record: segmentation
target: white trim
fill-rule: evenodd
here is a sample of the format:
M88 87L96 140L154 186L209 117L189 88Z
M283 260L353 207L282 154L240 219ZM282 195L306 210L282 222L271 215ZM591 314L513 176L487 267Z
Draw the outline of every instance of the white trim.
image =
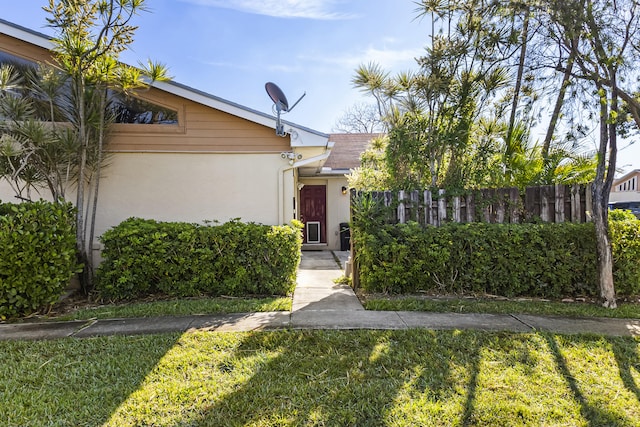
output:
M40 47L51 50L55 47L50 37L43 34L18 25L2 19L0 19L0 33L4 34Z

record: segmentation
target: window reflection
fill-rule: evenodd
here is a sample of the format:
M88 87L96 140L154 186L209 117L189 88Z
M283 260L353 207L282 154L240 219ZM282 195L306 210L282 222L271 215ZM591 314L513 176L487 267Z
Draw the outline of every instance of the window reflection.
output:
M109 110L113 115L114 123L125 124L147 124L174 125L178 124L178 112L168 108L136 97L112 90L109 90ZM34 73L38 66L35 62L24 59L5 52L0 51L0 64L10 64L24 72L29 70ZM57 101L62 102L69 99L70 89L69 84L64 84L59 94ZM51 119L46 115L38 118L44 120ZM56 116L56 121L60 118Z

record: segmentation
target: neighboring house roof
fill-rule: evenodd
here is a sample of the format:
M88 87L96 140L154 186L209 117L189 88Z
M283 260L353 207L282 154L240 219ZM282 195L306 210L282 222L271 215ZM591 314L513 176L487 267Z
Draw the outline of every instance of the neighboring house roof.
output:
M173 81L167 82L155 82L151 85L158 89L207 106L270 128L276 129L276 120L273 116L241 105L187 86ZM284 121L285 131L291 136L291 147L305 147L312 146L327 147L327 142L329 135L290 122ZM4 20L0 18L0 34L4 34L22 41L50 50L54 47L51 37L46 35Z
M636 169L615 180L613 184L609 199L610 205L621 206L630 202L640 202L640 169Z
M333 134L329 135L329 140L335 143L330 155L323 167L335 171L345 171L342 173L348 173L349 170L354 169L361 166L360 156L368 147L372 139L378 137L383 134L361 133L343 133L339 134Z
M640 176L640 169L636 169L629 172L623 176L614 180L612 191L626 191L619 188L617 187L620 185L630 180L634 177ZM640 189L638 188L633 188L633 191L640 191ZM630 190L632 189L627 189Z

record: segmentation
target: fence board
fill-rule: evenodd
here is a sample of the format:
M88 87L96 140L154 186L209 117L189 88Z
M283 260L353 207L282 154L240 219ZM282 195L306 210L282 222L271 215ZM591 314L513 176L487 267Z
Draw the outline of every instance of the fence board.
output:
M573 186L555 185L547 186L530 187L521 192L516 188L490 189L476 190L464 196L448 196L443 189L439 189L436 196L431 190L404 192L371 192L373 198L381 202L389 208L390 216L387 220L392 223L403 223L409 220L414 220L424 226L431 225L440 226L448 221L459 222L472 222L479 221L493 223L517 223L537 218L546 222L562 222L566 221L581 222L590 220L590 216L586 213L592 209L590 186Z
M416 189L410 193L411 211L411 219L417 222L420 223L420 208L419 193Z
M561 185L555 185L555 223L561 223L565 221L565 211L564 209L565 205L564 200L565 202L564 191L565 187Z
M441 189L438 192L438 216L437 225L439 226L443 224L446 220L447 216L447 212L446 205L447 207L445 196L445 190Z
M510 219L510 223L520 223L519 213L521 208L521 200L519 192L517 188L511 188L509 189Z
M425 218L425 225L434 225L432 205L433 201L432 196L432 194L430 190L425 190L424 193Z
M402 224L406 222L405 210L405 206L404 202L405 198L405 194L403 190L399 191L397 213L398 222Z
M571 188L571 206L572 216L571 221L573 222L580 223L582 215L581 214L581 208L582 202L581 204L580 190L579 186L573 185Z
M474 198L473 194L468 194L466 197L466 222L470 223L475 221L475 207Z
M461 201L460 196L454 196L453 201L452 218L454 222L459 223L461 222Z

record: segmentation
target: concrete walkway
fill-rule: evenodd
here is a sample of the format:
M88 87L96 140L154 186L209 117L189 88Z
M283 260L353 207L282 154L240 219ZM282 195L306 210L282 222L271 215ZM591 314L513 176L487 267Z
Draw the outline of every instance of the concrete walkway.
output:
M395 330L421 328L442 330L465 329L492 331L532 332L541 331L565 334L577 334L590 333L609 336L640 337L640 319L617 319L591 318L581 319L524 315L510 315L365 311L350 287L334 283L334 279L343 275L340 266L344 264L349 253L324 251L304 251L302 258L291 312L244 313L223 315L206 315L58 322L7 324L0 324L0 340L29 340L56 339L69 337L80 338L111 335L129 335L188 331L195 330L222 331L244 331L286 329L380 329Z

